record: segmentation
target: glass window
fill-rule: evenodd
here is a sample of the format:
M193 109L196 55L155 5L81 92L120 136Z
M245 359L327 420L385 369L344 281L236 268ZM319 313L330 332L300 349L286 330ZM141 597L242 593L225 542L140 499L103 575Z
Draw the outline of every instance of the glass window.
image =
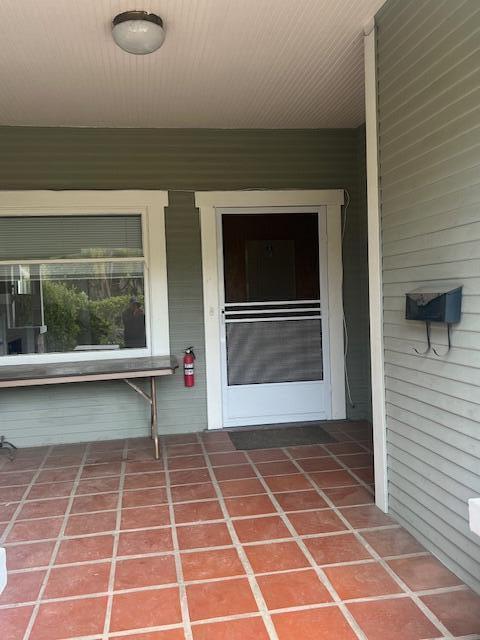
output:
M242 303L305 300L315 300L320 298L318 234L318 215L314 213L272 213L268 214L228 214L222 216L225 298L226 303Z
M0 356L147 348L145 314L145 267L143 257L141 215L75 215L71 216L0 216Z
M61 352L146 348L144 266L142 262L99 262L93 263L1 265L0 270L0 355L10 355Z

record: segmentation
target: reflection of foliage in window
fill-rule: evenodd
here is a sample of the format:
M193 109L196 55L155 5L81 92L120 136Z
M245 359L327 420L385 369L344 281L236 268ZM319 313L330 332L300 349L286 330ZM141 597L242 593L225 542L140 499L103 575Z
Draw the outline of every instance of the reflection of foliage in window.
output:
M45 316L45 323L47 327L46 339L47 351L70 351L80 344L93 344L100 345L114 344L124 348L124 330L122 318L122 314L128 306L132 294L124 295L116 295L102 299L90 300L85 292L63 282L43 281L43 296ZM138 296L139 303L143 305L143 296ZM135 292L135 288L131 287L131 291Z
M85 293L69 287L63 283L43 281L43 294L44 314L47 331L45 337L48 352L57 351L72 351L77 344L77 337L80 331L79 315L82 308L88 307L88 299Z
M89 306L92 335L92 344L118 344L120 347L124 347L124 330L122 318L122 314L129 304L130 296L125 295L121 296L116 296L102 300L98 300L90 301Z

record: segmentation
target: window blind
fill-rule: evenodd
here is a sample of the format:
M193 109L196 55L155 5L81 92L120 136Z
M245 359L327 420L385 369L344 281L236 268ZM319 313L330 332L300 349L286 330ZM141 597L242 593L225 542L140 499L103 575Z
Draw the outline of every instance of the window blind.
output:
M66 216L0 216L0 260L11 260L17 262L22 260L37 259L47 260L52 259L83 259L103 257L139 257L143 256L141 215L70 215Z

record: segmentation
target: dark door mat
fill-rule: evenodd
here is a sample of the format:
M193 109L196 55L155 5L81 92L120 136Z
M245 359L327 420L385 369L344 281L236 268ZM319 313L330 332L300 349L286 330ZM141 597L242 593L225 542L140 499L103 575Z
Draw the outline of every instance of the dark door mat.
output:
M247 450L277 448L302 445L331 443L336 441L321 425L326 423L316 422L308 422L304 423L292 423L287 426L273 426L271 425L239 430L229 431L229 436L234 445L237 450Z

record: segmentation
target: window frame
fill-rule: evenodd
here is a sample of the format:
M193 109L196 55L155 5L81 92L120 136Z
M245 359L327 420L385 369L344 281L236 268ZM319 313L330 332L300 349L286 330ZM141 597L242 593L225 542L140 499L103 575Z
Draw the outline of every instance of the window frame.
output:
M132 257L65 259L44 260L40 259L24 260L0 260L0 265L13 264L85 263L114 262L144 262L144 279L146 347L129 349L59 352L40 354L0 355L0 366L125 358L133 358L154 355L168 355L170 351L165 226L165 208L168 204L168 191L22 191L16 192L0 191L0 217L36 216L50 216L141 215L143 257Z

